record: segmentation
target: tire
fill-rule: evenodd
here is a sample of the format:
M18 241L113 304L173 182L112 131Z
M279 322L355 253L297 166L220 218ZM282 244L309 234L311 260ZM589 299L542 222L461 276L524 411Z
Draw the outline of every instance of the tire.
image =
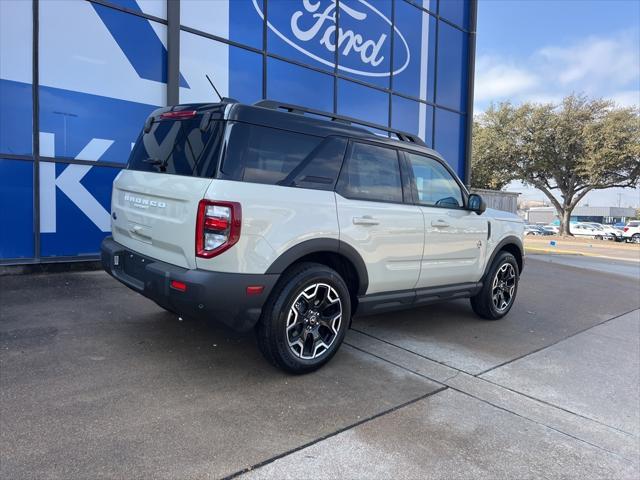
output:
M501 252L495 258L485 278L482 288L478 294L470 298L471 305L474 312L483 319L490 320L497 320L505 316L510 310L513 305L517 294L519 278L519 271L517 262L514 256L507 252ZM500 297L498 290L494 291L494 287L498 289L503 293ZM498 296L494 299L494 292ZM500 285L504 286L501 290Z
M634 243L640 243L640 233L636 233L631 236L631 242Z
M334 270L324 265L315 263L300 263L284 273L263 308L261 317L255 328L258 345L263 355L273 365L285 371L297 374L308 373L318 369L331 359L342 343L351 317L351 304L349 290L341 276Z

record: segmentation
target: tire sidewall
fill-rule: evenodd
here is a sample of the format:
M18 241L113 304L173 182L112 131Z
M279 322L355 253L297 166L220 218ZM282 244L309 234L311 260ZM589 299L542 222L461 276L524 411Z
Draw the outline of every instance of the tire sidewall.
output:
M517 262L514 256L507 252L502 252L495 260L487 279L487 284L486 295L488 295L487 304L491 311L493 318L498 319L503 317L508 314L515 302L517 296L519 285L519 270ZM515 289L511 300L505 311L498 311L493 303L492 290L493 281L497 272L505 263L509 263L514 267L516 275L515 284Z
M278 352L283 361L298 370L313 370L327 362L333 357L343 341L351 315L350 295L346 284L338 274L331 269L319 266L304 270L291 278L280 291L272 309L270 321L276 334L275 338ZM339 331L336 338L328 349L318 357L314 359L302 359L294 354L288 344L286 333L286 325L289 310L293 302L302 291L313 283L326 283L335 289L340 298L342 310L342 319Z

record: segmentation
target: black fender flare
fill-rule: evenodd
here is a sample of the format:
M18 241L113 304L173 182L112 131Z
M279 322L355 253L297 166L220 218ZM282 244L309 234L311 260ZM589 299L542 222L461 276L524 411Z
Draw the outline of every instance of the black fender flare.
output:
M354 267L358 277L359 283L359 289L356 295L364 295L368 288L368 274L366 265L360 254L351 246L337 239L331 238L319 238L304 241L290 248L280 255L269 267L265 273L268 274L281 274L291 265L305 256L315 253L329 252L338 254L349 260Z
M513 235L509 235L501 240L495 247L485 267L482 279L484 280L497 254L507 245L513 244L517 247L520 253L521 265L519 274L521 274L524 267L524 248L522 240L518 237Z

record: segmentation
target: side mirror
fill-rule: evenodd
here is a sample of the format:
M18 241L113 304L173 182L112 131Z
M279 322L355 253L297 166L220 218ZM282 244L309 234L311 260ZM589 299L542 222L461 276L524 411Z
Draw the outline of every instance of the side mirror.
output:
M486 209L486 203L479 194L470 194L468 198L468 210L473 211L479 215L481 215Z

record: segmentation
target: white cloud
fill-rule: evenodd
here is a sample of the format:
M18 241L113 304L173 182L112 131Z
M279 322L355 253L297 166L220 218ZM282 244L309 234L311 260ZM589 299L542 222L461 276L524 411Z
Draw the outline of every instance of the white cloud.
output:
M475 91L475 98L480 101L493 99L497 97L502 98L525 92L538 84L539 80L532 72L514 65L501 63L498 59L491 57L486 56L477 58L476 68Z
M540 49L537 54L546 65L557 72L556 78L564 85L583 83L590 85L606 82L610 85L623 85L638 78L639 74L640 53L636 37L629 32L624 32L610 38L604 38L590 37L579 43L569 46L562 46L548 47Z
M489 102L509 100L516 102L557 102L564 96L573 92L582 93L595 97L610 98L623 106L640 105L640 46L638 40L638 30L613 33L607 37L588 37L572 44L545 46L533 52L529 56L517 59L494 56L479 55L476 64L475 96L476 110L483 110Z

